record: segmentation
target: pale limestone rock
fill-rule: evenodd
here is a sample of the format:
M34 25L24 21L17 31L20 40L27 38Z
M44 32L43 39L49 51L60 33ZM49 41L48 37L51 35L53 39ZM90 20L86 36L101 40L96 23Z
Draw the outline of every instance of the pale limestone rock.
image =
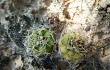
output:
M109 3L110 5L110 0L100 0L99 3L99 5L102 7L106 7Z
M10 57L12 58L11 59L10 63L12 70L14 70L22 68L23 66L22 56L20 55L14 55Z

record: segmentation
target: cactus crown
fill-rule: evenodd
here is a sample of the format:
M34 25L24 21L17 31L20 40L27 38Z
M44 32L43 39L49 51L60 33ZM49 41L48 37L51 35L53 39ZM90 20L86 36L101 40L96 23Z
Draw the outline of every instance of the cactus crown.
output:
M32 33L28 36L28 47L31 48L33 53L38 56L42 56L42 55L50 53L52 50L54 41L54 37L52 31L51 31L47 28L34 28L36 29L32 29Z
M59 40L59 44L58 48L59 46L59 51L60 53L65 59L75 61L81 58L80 49L78 48L82 46L83 45L79 44L81 43L81 39L79 35L75 33L67 33L63 35L62 35ZM81 45L81 46L80 46L80 45Z

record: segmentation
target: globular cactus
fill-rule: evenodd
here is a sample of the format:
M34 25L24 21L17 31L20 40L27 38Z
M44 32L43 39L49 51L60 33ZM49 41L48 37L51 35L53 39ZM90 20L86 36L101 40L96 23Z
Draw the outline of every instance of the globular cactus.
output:
M80 39L79 35L75 33L67 33L63 35L62 35L60 39L59 40L58 44L59 52L66 60L69 60L75 62L75 61L80 59L82 56L82 54L81 54L79 49L78 42Z
M54 42L54 36L52 31L51 31L47 28L36 28L32 30L32 32L28 37L28 47L31 48L31 49L33 53L34 54L38 56L42 56L42 55L50 53L52 51Z

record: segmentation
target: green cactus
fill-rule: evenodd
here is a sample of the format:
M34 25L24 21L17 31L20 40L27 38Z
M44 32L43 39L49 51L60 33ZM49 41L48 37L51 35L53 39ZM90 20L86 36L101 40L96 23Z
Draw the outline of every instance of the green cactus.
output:
M54 36L52 32L53 31L51 31L47 28L36 28L32 30L32 32L28 37L28 47L32 49L33 54L37 55L38 56L42 56L42 55L50 53L52 50L54 42Z
M81 39L80 38L78 34L74 33L67 33L63 35L62 35L60 39L59 40L58 49L59 47L59 53L67 60L74 61L75 63L75 61L80 59L81 57L81 53L80 55L79 50L77 45L77 41Z

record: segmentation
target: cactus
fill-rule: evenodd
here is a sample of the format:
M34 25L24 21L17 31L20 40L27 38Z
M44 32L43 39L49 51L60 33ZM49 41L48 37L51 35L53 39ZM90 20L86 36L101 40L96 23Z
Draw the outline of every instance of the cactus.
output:
M80 38L78 34L74 33L67 33L63 35L62 35L59 40L58 49L59 47L59 53L67 60L74 61L75 63L75 61L80 59L82 55L81 55L77 45L77 41L81 39Z
M42 56L42 55L50 53L52 51L54 42L54 36L52 32L53 31L51 31L47 28L36 28L32 30L32 32L28 37L28 47L31 48L31 49L33 53L34 54L38 56Z

